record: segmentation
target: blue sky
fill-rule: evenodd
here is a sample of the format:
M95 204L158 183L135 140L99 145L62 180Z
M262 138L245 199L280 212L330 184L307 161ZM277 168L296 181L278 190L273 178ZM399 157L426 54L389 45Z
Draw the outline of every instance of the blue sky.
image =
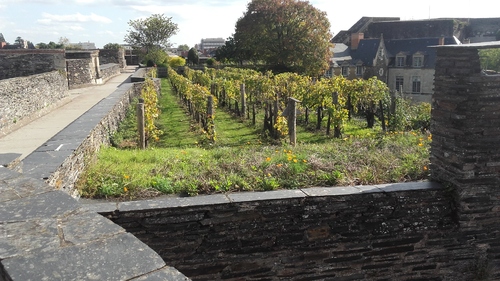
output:
M172 45L186 44L191 47L200 42L201 38L228 37L233 33L236 20L243 15L249 0L107 0L0 0L0 30L7 42L12 43L19 36L34 43L54 41L58 42L60 37L67 37L72 43L85 42L94 42L99 49L107 43L124 43L123 39L129 27L128 22L130 20L147 17L155 13L164 14L179 26L179 33L170 39ZM399 17L403 20L413 20L444 17L478 18L489 17L500 17L499 13L490 0L456 0L452 2L448 0L427 0L406 2L398 0L378 1L370 0L346 1L324 0L309 0L311 4L321 10L327 12L333 33L349 28L363 16Z

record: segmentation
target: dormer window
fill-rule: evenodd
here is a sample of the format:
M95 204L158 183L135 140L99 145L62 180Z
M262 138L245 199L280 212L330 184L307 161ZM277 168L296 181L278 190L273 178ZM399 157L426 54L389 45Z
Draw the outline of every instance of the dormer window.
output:
M347 66L342 66L342 68L341 66L342 76L348 76L349 74L349 67Z
M363 74L363 66L359 65L357 65L356 68L356 76L362 76Z
M405 65L405 56L397 56L396 59L396 67L404 67Z
M423 67L423 60L424 60L423 56L419 54L415 54L413 57L413 67Z

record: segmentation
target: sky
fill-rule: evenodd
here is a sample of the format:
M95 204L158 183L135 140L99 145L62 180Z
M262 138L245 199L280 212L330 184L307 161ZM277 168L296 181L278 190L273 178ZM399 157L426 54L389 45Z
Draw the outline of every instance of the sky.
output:
M180 27L178 33L169 39L173 47L183 44L193 47L200 42L202 38L229 38L234 32L236 22L246 10L249 0L53 0L0 0L0 31L8 42L13 44L18 36L35 44L40 43L59 42L59 38L66 37L71 43L94 42L97 48L101 48L108 43L116 43L123 44L125 35L130 28L128 21L148 17L154 14L164 14ZM402 20L413 20L448 17L461 18L477 18L500 17L498 11L491 0L456 0L452 2L448 0L425 0L405 2L398 0L375 1L371 0L344 1L326 0L310 0L309 3L320 10L326 12L331 25L331 32L335 34L342 30L347 30L363 16L376 17L398 17Z

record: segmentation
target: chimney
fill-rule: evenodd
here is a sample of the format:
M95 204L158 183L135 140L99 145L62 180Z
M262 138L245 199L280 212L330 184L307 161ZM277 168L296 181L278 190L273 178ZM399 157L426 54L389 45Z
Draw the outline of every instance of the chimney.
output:
M364 39L364 33L354 33L352 34L351 35L351 50L357 50L358 46L359 46L360 40Z
M439 39L439 43L437 43L441 46L444 45L445 40L444 36L441 36Z

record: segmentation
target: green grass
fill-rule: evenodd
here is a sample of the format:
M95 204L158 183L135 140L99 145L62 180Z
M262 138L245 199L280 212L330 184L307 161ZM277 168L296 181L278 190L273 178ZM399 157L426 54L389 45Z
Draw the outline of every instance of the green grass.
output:
M342 139L333 139L321 132L298 126L298 145L294 147L286 145L274 145L262 136L259 124L252 126L248 120L241 120L218 108L216 114L217 143L213 145L202 145L204 136L186 113L178 104L167 82L163 79L161 105L162 114L157 124L164 133L158 143L151 143L149 148L143 151L132 148L134 141L132 114L122 125L115 139L127 144L128 149L109 147L102 148L98 155L98 161L90 166L77 184L82 196L87 197L127 200L149 197L165 194L180 194L189 195L258 190L292 189L315 186L336 186L413 181L427 179L428 173L430 136L419 132L383 133L380 128L366 129L362 120L354 119L346 125Z

